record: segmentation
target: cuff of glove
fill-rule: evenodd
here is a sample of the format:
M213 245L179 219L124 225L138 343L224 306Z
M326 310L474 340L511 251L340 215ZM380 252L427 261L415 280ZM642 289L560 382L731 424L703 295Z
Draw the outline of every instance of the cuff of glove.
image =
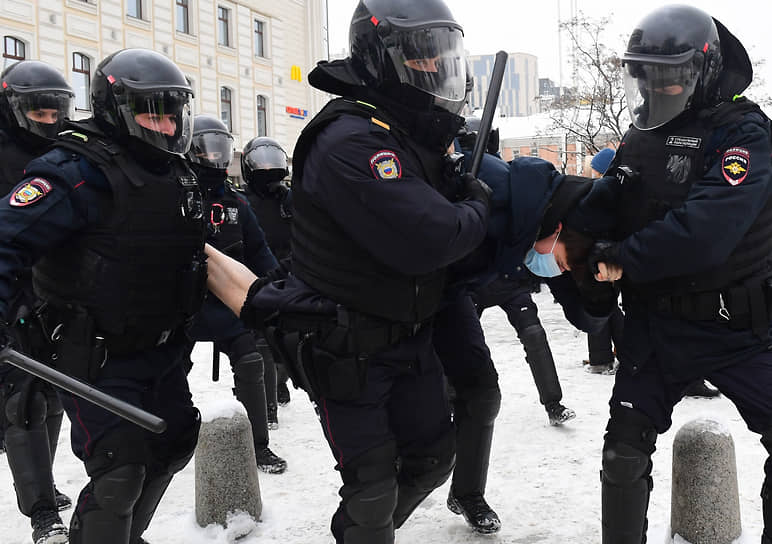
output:
M273 281L271 278L266 276L266 277L259 278L252 283L247 291L247 295L241 309L239 316L240 320L250 329L256 329L260 328L260 322L258 324L257 313L251 302L255 296L264 286Z

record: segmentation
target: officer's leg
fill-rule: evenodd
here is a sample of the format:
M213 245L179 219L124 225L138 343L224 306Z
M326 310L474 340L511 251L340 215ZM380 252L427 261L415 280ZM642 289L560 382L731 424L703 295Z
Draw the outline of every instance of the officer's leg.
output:
M54 492L53 479L51 470L52 458L46 418L48 406L45 395L35 385L36 381L26 376L19 376L13 385L7 384L11 389L5 403L5 416L7 423L5 439L9 466L13 477L20 511L29 517L38 508L56 510Z
M468 297L448 306L436 316L433 343L444 369L453 397L454 422L457 430L456 453L456 464L453 474L453 484L451 493L457 497L472 495L484 495L495 419L499 411L501 395L498 385L498 377L485 342L483 332L472 301Z
M612 347L612 341L610 323L606 323L598 333L592 334L587 333L588 353L589 364L592 366L604 367L608 368L614 361L614 355Z
M652 468L651 455L654 451L657 433L650 419L642 413L634 409L621 406L613 406L604 441L601 477L602 486L602 512L603 544L640 544L646 542L647 512L649 497L653 484L650 474Z
M264 379L267 404L276 406L277 402L277 370L273 355L264 337L260 334L257 338L256 344L258 352L262 356L264 363Z
M772 427L761 436L761 441L769 454L764 466L765 477L761 491L762 507L764 527L761 540L761 544L772 544Z
M172 441L166 441L167 447L159 453L157 447L151 448L155 453L153 462L148 464L148 468L141 494L135 503L132 514L132 523L129 543L139 542L140 537L148 527L159 504L174 475L183 469L193 456L197 442L200 425L200 418L195 410L196 417L187 430Z
M146 478L148 457L146 445L146 432L130 423L122 423L105 434L96 444L91 455L85 462L86 471L91 479L81 492L70 525L70 544L101 544L107 542L118 544L129 544L134 508L142 493Z
M391 544L394 540L394 529L393 514L397 505L397 449L394 440L389 441L346 463L340 470L343 481L343 485L339 492L342 499L338 509L333 518L331 528L338 542L349 544Z
M256 349L254 336L250 332L235 338L226 349L230 360L234 378L233 394L245 407L252 429L255 451L259 451L267 447L269 442L266 407L266 392L264 380L264 364L263 359Z

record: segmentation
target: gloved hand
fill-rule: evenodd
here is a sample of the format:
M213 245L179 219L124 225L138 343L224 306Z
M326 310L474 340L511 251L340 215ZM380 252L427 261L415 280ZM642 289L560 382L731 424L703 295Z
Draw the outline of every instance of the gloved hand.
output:
M598 263L604 263L608 265L614 265L621 266L619 259L619 243L605 240L597 240L590 249L588 256L588 265L592 273L597 277L599 273Z
M276 182L268 183L267 188L268 194L280 202L284 200L289 192L290 191L289 187L280 181Z
M490 204L490 197L492 190L486 183L469 173L466 173L461 176L461 196L466 199L481 202L488 208Z

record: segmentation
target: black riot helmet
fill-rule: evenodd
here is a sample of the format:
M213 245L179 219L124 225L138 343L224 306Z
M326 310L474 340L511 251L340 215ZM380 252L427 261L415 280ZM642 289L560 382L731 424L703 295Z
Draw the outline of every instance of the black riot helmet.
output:
M61 73L51 66L41 61L25 60L14 64L5 69L0 77L0 117L5 128L12 130L21 130L40 138L48 140L55 138L60 131L65 119L71 117L73 112L73 91Z
M241 158L241 165L242 175L252 190L260 197L267 198L272 192L273 187L289 175L288 162L286 153L277 141L268 137L256 137L249 141L244 147Z
M430 110L434 107L457 115L465 104L468 85L462 28L454 19L446 4L441 0L360 0L351 21L349 38L352 66L366 84L394 101L420 109Z
M192 102L193 92L185 76L176 64L161 54L147 49L124 49L110 55L99 64L92 80L92 99L95 120L107 131L118 138L130 137L168 153L186 153L190 145L192 130Z
M233 151L234 139L224 123L215 116L203 114L195 115L193 126L193 133L191 145L187 157L191 163L212 169L227 170L233 158Z
M709 106L718 101L719 91L717 83L723 67L720 39L716 23L710 15L694 7L683 5L671 5L659 8L648 15L634 29L622 58L625 69L626 98L634 125L641 130L651 130L663 125L690 108Z

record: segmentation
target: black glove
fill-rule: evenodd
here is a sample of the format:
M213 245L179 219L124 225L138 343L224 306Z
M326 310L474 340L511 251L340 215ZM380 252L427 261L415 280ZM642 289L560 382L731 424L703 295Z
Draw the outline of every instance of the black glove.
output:
M490 197L492 190L486 183L469 173L466 173L461 176L461 185L462 197L466 199L481 202L488 208L490 204Z
M598 263L603 262L609 264L619 264L619 244L615 242L603 240L599 240L594 243L589 252L588 257L588 266L593 274L599 274Z
M619 293L619 289L615 284L608 282L599 282L595 280L589 267L582 267L575 274L572 270L572 275L577 286L582 304L589 315L596 317L603 317L609 315L617 305Z
M269 183L267 187L268 194L277 200L281 202L285 199L290 190L289 187L280 181L277 182Z

